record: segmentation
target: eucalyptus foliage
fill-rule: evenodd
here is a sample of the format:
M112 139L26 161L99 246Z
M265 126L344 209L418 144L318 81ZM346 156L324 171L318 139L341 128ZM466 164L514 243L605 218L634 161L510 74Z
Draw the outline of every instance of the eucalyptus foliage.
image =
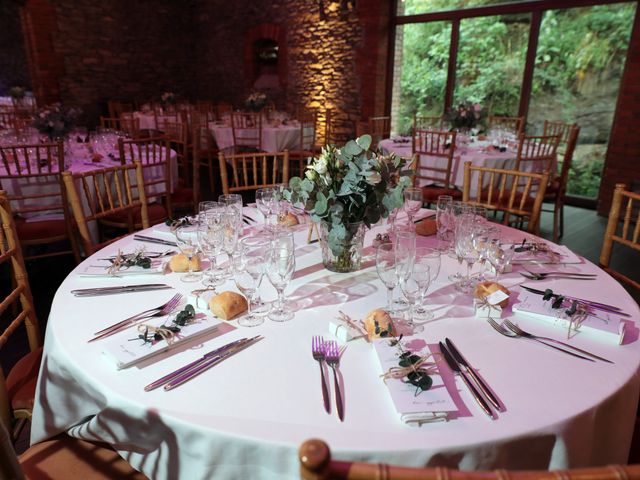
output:
M329 226L329 247L337 254L345 241L349 240L355 231L349 225L361 222L368 228L383 218L387 217L390 211L403 205L403 191L411 182L412 171L405 168L406 161L394 154L384 155L370 151L371 135L364 135L354 140L350 140L341 148L331 145L324 147L319 157L311 158L303 178L295 177L290 179L289 188L285 190L284 197L294 205L305 210L315 222L325 221Z

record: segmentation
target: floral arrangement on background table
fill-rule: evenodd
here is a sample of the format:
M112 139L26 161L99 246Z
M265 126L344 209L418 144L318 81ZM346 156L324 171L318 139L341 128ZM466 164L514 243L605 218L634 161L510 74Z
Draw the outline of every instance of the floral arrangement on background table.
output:
M382 218L386 218L391 211L404 205L403 190L411 184L412 171L405 169L406 161L394 154L384 155L370 150L372 140L370 135L364 135L354 140L350 140L341 148L331 145L324 147L319 157L310 159L304 178L294 177L290 179L289 188L284 190L284 197L297 207L303 208L320 227L320 240L325 267L332 271L345 272L357 270L360 266L364 231Z
M447 113L446 118L454 129L470 130L480 127L483 123L486 116L486 112L482 106L478 103L474 103L470 101L463 101L456 107L451 107Z
M247 109L254 112L258 112L262 110L266 105L268 99L266 94L262 92L253 92L245 99L245 105Z
M21 100L25 98L26 94L26 88L18 86L13 86L15 87L10 88L9 92L8 92L12 99L17 100Z
M162 106L166 108L166 107L173 106L176 104L176 97L174 93L172 92L165 92L161 95L160 99Z
M42 134L47 135L51 140L64 137L75 127L75 123L80 113L79 109L64 106L60 103L56 103L45 107L37 112L35 119L32 125Z

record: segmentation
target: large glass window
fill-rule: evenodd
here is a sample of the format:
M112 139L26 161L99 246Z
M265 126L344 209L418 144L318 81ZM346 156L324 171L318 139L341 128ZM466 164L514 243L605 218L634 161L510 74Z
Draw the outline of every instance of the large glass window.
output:
M539 132L545 119L563 121L580 125L581 129L569 177L568 194L593 198L597 196L622 73L635 12L635 2L559 10L552 10L545 12L541 26L528 117L528 131Z
M396 53L394 73L394 85L392 107L392 116L394 120L392 130L396 133L408 133L412 125L414 114L432 116L443 115L444 98L447 79L447 69L449 54L451 31L451 22L431 22L398 26L397 32Z
M456 83L454 98L454 103L467 100L482 104L490 114L515 116L518 111L531 17L529 14L471 18L462 20L460 24L460 36L457 60Z

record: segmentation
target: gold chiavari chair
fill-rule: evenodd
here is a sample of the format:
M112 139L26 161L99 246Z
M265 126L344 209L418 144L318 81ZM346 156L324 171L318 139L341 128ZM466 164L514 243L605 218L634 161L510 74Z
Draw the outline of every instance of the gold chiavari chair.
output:
M503 223L509 224L510 215L515 215L522 221L527 221L529 232L539 234L539 219L543 200L549 177L548 173L533 173L516 170L499 169L472 165L471 162L465 162L464 173L463 201L492 210L504 212ZM471 194L472 185L475 185L475 193Z
M108 129L116 131L120 131L121 130L120 119L116 118L100 116L100 128L103 129Z
M112 218L125 218L128 224L127 231L132 232L136 230L135 219L140 218L140 229L150 227L141 163L137 162L112 167L73 174L67 171L63 173L63 180L86 257L91 255L116 239L112 238L105 241L95 241L90 232L89 227L89 222L98 222Z
M233 112L233 107L230 103L226 102L218 102L215 108L216 116L216 120L221 121L226 118L230 119Z
M413 153L418 155L418 161L415 178L416 184L422 187L423 195L423 201L428 204L435 203L439 195L448 195L458 199L463 195L455 186L451 180L453 164L453 157L456 146L456 132L432 130L416 130L414 134L414 149Z
M561 137L560 144L565 141L563 152L556 154L560 157L560 171L553 171L546 192L545 201L553 203L553 241L557 242L560 237L562 237L564 229L564 206L566 195L569 174L571 167L580 129L578 125L574 124L568 126L565 132L557 133ZM546 127L547 122L545 122L545 131Z
M144 188L146 195L149 223L154 224L162 222L172 215L171 193L173 173L171 166L171 149L168 139L164 136L159 136L140 139L119 139L119 153L122 164L139 161L142 166ZM130 229L128 219L122 215L111 215L100 220L101 224L122 229ZM141 218L136 214L134 218L134 228L141 229Z
M524 130L524 117L495 116L488 116L488 128L490 129L493 127L501 127L510 130L516 134L516 136L520 136Z
M134 114L130 112L125 112L120 115L119 120L120 126L120 130L128 135L130 138L137 139L141 137L140 126L140 119L134 116Z
M560 140L560 136L529 136L521 135L519 139L517 152L515 169L517 170L540 173L541 172L551 173L556 164L557 159L556 154Z
M225 194L256 190L260 188L271 187L283 183L288 183L289 177L289 158L288 151L272 153L258 153L226 155L222 152L219 153L219 161L223 193Z
M357 137L361 136L368 133L372 138L372 148L375 149L381 140L390 137L391 131L391 118L388 116L381 116L377 117L372 117L366 122L358 122L356 130L357 130Z
M636 251L640 251L640 194L625 190L625 184L616 184L614 192L603 243L600 255L599 263L602 268L615 278L640 291L640 283L615 270L610 267L614 244L618 244ZM622 218L622 225L618 226Z
M162 120L158 128L162 131L164 136L170 141L171 148L175 150L177 154L178 170L180 174L179 178L184 185L191 185L191 173L189 157L190 145L188 131L188 125L186 121L175 122L167 120Z
M34 402L36 385L42 353L42 338L37 319L21 249L9 199L4 191L0 191L0 217L2 224L0 231L0 265L10 270L11 286L7 295L3 290L0 305L0 315L5 319L0 337L0 353L9 343L13 341L13 350L17 350L16 342L20 340L18 330L24 325L26 332L29 352L17 361L6 377L0 368L0 394L1 422L12 434L13 439L17 438L25 423L30 420Z
M15 129L16 123L18 118L17 114L13 108L5 110L0 110L0 130L4 130Z
M308 112L301 112L298 117L299 127L299 138L295 149L289 151L289 155L290 161L296 162L297 172L298 176L303 176L306 162L309 157L313 157L315 153L314 149L316 138L316 126L317 116L316 112L306 111Z
M207 126L196 125L194 129L193 138L193 150L194 162L197 161L199 166L198 173L201 168L206 169L209 183L210 194L215 198L216 186L217 185L216 178L220 183L221 186L220 178L220 174L218 158L218 148L211 132Z
M65 168L63 143L60 141L49 143L9 145L0 146L0 188L6 190L14 212L18 237L24 250L33 250L25 256L27 260L70 254L79 262L80 257L73 233L73 226L62 182L61 174ZM56 245L67 244L57 249Z
M234 144L234 154L248 152L253 152L262 151L262 117L260 113L252 112L233 112L231 118L231 122Z
M414 114L413 121L413 130L444 130L444 118L441 116L423 116Z
M108 100L108 107L109 117L114 118L120 118L122 113L130 112L134 112L134 107L133 103L125 102L118 100Z
M340 461L332 459L330 448L325 442L319 439L311 439L304 442L300 447L298 453L300 465L300 472L302 480L459 480L548 480L560 478L567 480L640 480L640 465L619 465L603 467L565 470L561 471L549 471L545 470L533 471L498 470L494 471L462 471L441 467L428 467L422 468L397 466L382 464Z

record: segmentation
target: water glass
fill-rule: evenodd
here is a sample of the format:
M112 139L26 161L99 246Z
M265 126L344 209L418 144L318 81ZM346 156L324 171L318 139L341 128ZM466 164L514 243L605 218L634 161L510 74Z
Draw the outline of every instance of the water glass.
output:
M256 205L258 209L262 214L264 218L264 228L267 229L269 222L274 210L277 199L276 192L274 188L261 188L256 190L255 199L256 197Z
M264 319L256 314L253 309L257 291L260 286L264 273L264 259L268 249L268 244L261 246L248 247L242 250L239 255L234 258L234 280L237 287L247 299L248 309L247 315L242 317L238 320L239 325L250 327L256 326L263 323Z
M408 222L409 227L413 228L413 218L416 213L421 209L423 201L423 197L422 188L409 187L404 190L403 194L404 200L403 209L407 214L408 218L407 222Z
M219 215L211 212L208 214L200 214L197 228L198 234L198 242L200 249L205 257L209 260L209 267L203 277L203 284L207 287L213 287L214 293L217 286L221 285L224 281L223 272L216 268L216 257L221 253L222 245L222 237L223 233L219 219Z
M266 259L267 259L271 244L271 237L264 234L258 234L244 237L240 240L238 249L234 258L242 257L245 251L258 251L262 256L262 275L260 278L260 284L265 275L267 266ZM262 301L259 290L257 290L253 298L252 312L255 314L267 314L271 306L269 304Z
M237 219L239 223L239 228L243 227L242 226L242 218L243 200L241 194L224 194L219 196L218 202L224 205L229 209L231 209L236 213Z
M197 273L193 272L193 265L192 260L198 251L198 224L196 221L196 225L180 226L175 230L176 242L178 247L181 251L188 259L188 273L180 278L184 282L194 282L199 281L201 277L201 273Z
M413 317L414 321L425 322L432 320L434 316L432 312L424 307L425 300L429 287L437 278L439 274L441 266L441 252L435 249L428 247L417 247L414 262L414 271L421 272L421 279L423 288L421 292L421 297L419 302L413 311ZM427 279L424 272L428 269L429 274Z
M453 231L453 214L452 210L453 206L453 197L446 195L442 195L437 198L436 212L437 234L437 239L442 245L444 250L448 250L451 246Z
M428 264L414 261L404 275L400 276L400 284L402 292L409 303L409 319L408 324L415 334L424 330L423 326L414 324L414 319L415 311L419 302L422 298L424 294L423 292L427 289L430 282L430 270Z
M393 298L393 292L399 281L398 274L396 268L396 257L395 248L393 243L381 243L376 250L376 269L378 276L386 288L387 290L387 309L390 313L394 311Z
M278 298L272 309L269 313L269 318L274 321L281 322L291 320L294 316L294 312L286 305L284 297L284 290L292 278L295 271L295 246L292 232L283 231L275 233L270 250L267 256L267 274L270 281L278 293Z

